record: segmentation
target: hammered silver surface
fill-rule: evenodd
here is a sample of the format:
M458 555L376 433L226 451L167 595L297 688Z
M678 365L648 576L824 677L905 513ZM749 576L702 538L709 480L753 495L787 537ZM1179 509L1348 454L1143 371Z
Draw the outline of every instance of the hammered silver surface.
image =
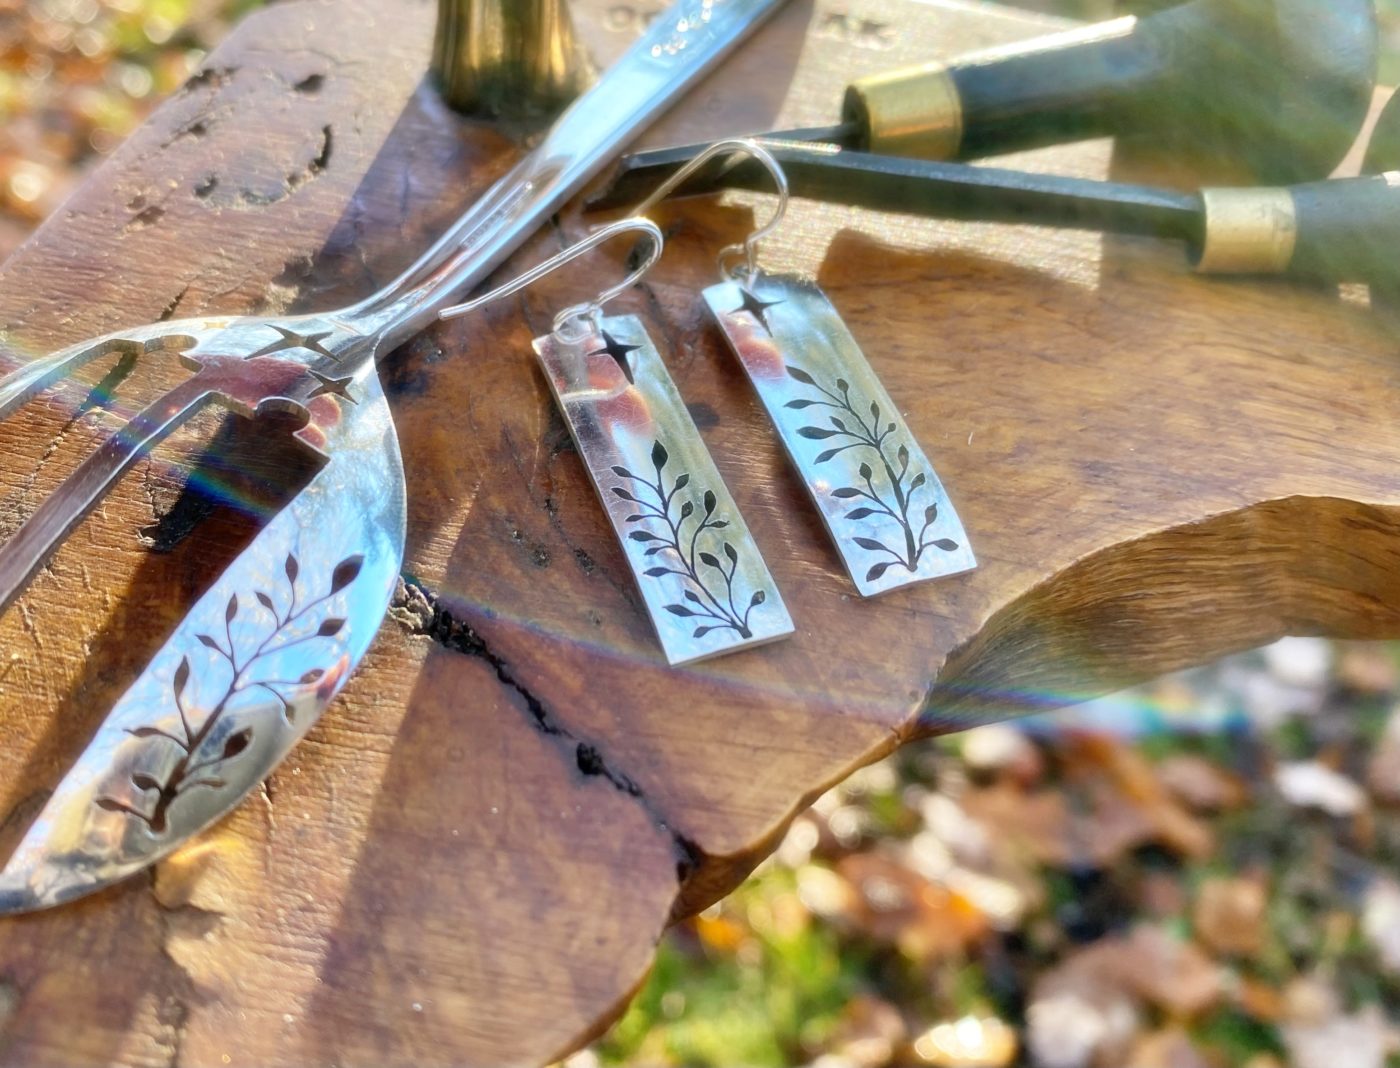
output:
M977 565L966 533L934 469L834 307L817 286L797 278L758 274L750 282L729 281L705 289L703 297L756 391L832 537L856 587L863 596L879 594L912 583L968 571Z
M633 572L669 664L688 663L784 637L794 630L784 602L668 371L636 316L606 317L576 342L550 335L534 340L537 356Z

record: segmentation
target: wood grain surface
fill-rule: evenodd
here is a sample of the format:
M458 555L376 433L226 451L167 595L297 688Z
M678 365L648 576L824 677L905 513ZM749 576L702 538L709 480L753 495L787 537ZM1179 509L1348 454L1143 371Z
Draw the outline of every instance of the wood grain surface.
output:
M402 592L367 662L312 734L254 798L152 873L70 907L0 923L0 1060L7 1064L258 1065L531 1065L562 1054L605 1026L642 978L665 924L724 895L774 846L792 816L832 782L903 743L990 717L1040 710L1291 632L1373 637L1400 634L1400 361L1392 323L1332 291L1193 277L1172 245L992 226L946 225L800 202L764 253L769 266L814 274L840 309L946 482L982 561L976 572L861 602L698 300L717 252L770 206L760 197L667 206L668 253L649 280L614 306L642 316L658 342L787 599L799 632L787 642L682 670L667 670L604 518L528 351L556 309L622 268L619 248L488 311L423 335L385 362L409 480L410 538ZM0 318L14 351L37 353L124 325L208 312L335 307L385 281L517 156L504 134L450 116L423 85L434 11L427 1L294 0L262 10L3 267ZM179 434L86 521L0 625L0 851L10 848L93 729L200 590L253 534L255 505L285 499L292 457L275 425L202 420ZM1042 31L1046 22L959 0L797 0L647 138L654 143L832 120L848 77ZM0 426L0 536L8 535L111 426L176 373L158 358L136 367L108 364ZM576 5L580 32L600 62L615 56L653 6L587 0ZM1109 148L1096 142L1011 161L1085 176L1108 171ZM536 262L588 225L571 209L505 268ZM1140 158L1135 171L1199 182L1200 171Z

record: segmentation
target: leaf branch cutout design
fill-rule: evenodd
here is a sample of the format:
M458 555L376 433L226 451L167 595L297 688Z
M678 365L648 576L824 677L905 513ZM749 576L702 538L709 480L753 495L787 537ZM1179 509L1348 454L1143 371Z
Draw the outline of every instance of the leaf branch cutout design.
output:
M214 655L213 664L222 665L230 677L219 700L202 716L186 703L186 693L192 670L189 655L183 657L172 678L173 696L179 719L179 734L156 726L144 726L126 731L136 738L173 744L182 754L164 781L145 771L131 772L130 782L143 796L155 791L155 803L148 811L113 797L99 797L94 804L107 811L122 812L143 822L155 834L165 833L170 806L184 793L199 788L219 789L227 785L220 768L246 750L253 739L253 726L244 726L209 746L234 696L258 688L276 697L289 724L296 715L287 694L299 688L316 684L326 672L315 667L296 679L261 678L253 668L270 657L303 644L338 637L347 620L327 615L308 632L304 629L335 595L347 588L359 575L364 558L361 554L348 557L334 567L328 592L300 605L298 581L300 566L295 556L289 553L283 566L288 591L286 608L280 608L273 594L259 590L253 595L264 612L271 616L271 628L256 645L235 641L233 625L242 610L237 593L231 596L225 609L223 635L196 634L197 641Z
M924 507L919 521L915 499L928 485L927 471L911 469L911 452L905 443L897 439L897 422L883 422L879 404L871 400L866 414L858 409L847 380L837 377L834 390L822 386L810 373L786 363L788 376L820 393L822 399L802 398L789 401L783 407L790 409L828 408L834 411L828 418L830 428L811 425L799 427L796 434L808 440L842 442L822 451L813 461L820 465L851 449L873 454L874 464L862 461L857 470L863 485L839 487L832 492L834 499L865 502L846 513L844 518L855 521L885 517L897 523L903 540L902 547L892 548L874 537L856 536L852 539L860 548L891 557L873 564L864 578L872 583L894 566L915 572L926 550L932 548L951 553L961 546L949 538L929 538L939 514L936 500ZM896 445L893 460L886 450Z
M663 606L674 616L702 621L692 634L696 639L718 630L733 630L744 640L752 637L749 621L754 610L766 602L765 591L755 590L744 609L737 608L735 581L740 556L731 543L715 533L729 526L729 520L715 517L718 501L715 492L706 488L698 502L693 498L683 499L675 509L679 494L690 485L690 473L681 473L667 490L664 471L670 456L660 440L655 441L651 453L655 483L621 466L612 466L613 473L630 481L637 492L615 485L610 491L622 500L635 504L639 510L625 517L628 523L659 521L668 529L666 536L639 529L627 534L630 541L648 545L643 556L659 560L643 574L654 579L674 574L686 583L682 602ZM702 539L709 546L718 538L723 557L700 547Z

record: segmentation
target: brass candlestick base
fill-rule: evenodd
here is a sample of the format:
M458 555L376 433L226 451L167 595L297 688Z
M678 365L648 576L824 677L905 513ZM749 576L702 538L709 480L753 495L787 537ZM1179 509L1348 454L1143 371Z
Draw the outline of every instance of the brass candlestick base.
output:
M516 119L543 118L557 112L593 81L593 70L576 39L566 0L440 0L432 72L449 107L467 114Z

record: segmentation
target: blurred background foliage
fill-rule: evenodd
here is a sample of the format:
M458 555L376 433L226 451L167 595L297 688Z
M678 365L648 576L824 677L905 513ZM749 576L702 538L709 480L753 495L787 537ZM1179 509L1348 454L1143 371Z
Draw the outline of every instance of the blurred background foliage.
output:
M778 851L734 895L667 933L651 978L618 1024L569 1066L646 1065L999 1068L1012 1065L1063 1068L1381 1068L1400 1065L1400 654L1395 647L1291 640L1065 712L966 732L906 751L854 775L796 820ZM0 0L0 255L8 254L200 61L253 0ZM1379 0L1385 38L1382 82L1400 82L1400 0ZM1079 18L1107 18L1112 0L1022 0L1023 6Z
M232 23L258 4L258 0L0 0L0 255L7 255L36 223L54 211L86 170L119 144L166 95L181 85Z
M570 1061L570 1068L598 1065L811 1065L818 1068L1037 1066L1043 1068L1382 1068L1400 1063L1400 647L1288 638L1274 646L1058 713L948 736L860 771L797 819L778 851L732 896L666 935L657 968L641 995L602 1042Z

